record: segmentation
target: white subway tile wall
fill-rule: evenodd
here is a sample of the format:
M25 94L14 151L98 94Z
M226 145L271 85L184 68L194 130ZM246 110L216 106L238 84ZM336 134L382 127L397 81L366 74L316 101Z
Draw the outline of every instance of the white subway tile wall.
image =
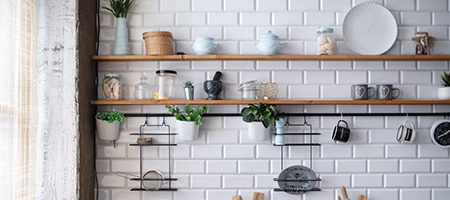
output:
M172 185L180 190L176 192L133 192L128 189L139 186L137 182L127 180L115 174L119 171L135 174L139 174L139 147L129 146L136 138L127 134L138 131L145 118L129 118L121 125L121 135L115 148L109 142L97 141L97 169L99 181L99 197L103 200L133 199L174 200L229 200L231 196L240 194L246 199L251 199L254 192L263 192L268 200L294 199L313 200L336 199L336 195L340 195L340 186L348 187L350 198L355 200L358 194L365 194L369 199L410 200L442 200L450 197L450 151L431 144L428 134L432 123L442 117L409 117L416 127L417 133L416 143L410 144L400 144L395 140L397 128L408 117L359 117L343 116L349 123L352 135L348 143L333 143L331 132L339 117L308 117L307 121L313 124L314 130L323 134L314 137L313 141L322 143L322 147L313 147L313 169L322 180L318 185L322 192L308 192L299 196L272 191L278 184L272 180L281 172L280 148L272 145L272 140L257 142L248 139L246 124L238 117L218 117L204 118L200 138L193 142L178 141L179 145L171 149L173 177L179 178ZM278 35L284 43L281 54L316 54L316 29L322 26L334 28L337 42L337 54L355 54L347 46L342 35L342 23L346 13L351 7L364 2L374 2L384 5L393 12L399 26L397 42L387 54L414 54L415 45L410 39L416 31L427 31L437 39L433 54L450 54L450 0L222 0L135 0L136 5L129 13L128 22L132 54L145 55L145 48L142 33L148 31L169 31L173 33L175 50L193 54L191 46L195 37L212 37L219 43L217 54L258 54L254 44L268 29ZM368 84L374 88L378 84L393 84L402 91L399 99L436 99L442 71L449 71L449 61L412 62L386 61L326 61L194 61L190 62L99 62L100 80L106 72L122 73L123 99L134 99L134 85L139 82L139 77L144 73L152 80L157 69L173 69L179 71L175 98L184 99L182 84L185 80L193 80L195 88L195 99L203 99L207 96L202 87L203 80L211 79L215 71L223 71L223 81L226 85L223 95L223 99L241 99L237 88L240 83L255 79L259 82L277 82L279 86L278 99L350 99L350 85L355 84ZM282 112L372 112L450 112L450 106L399 106L395 105L347 106L322 105L299 106L279 106ZM116 21L106 9L100 12L100 55L112 55ZM154 169L168 173L168 147L144 147L144 170ZM285 149L284 167L301 164L309 166L309 148L293 147ZM99 106L99 110L117 110L128 113L163 113L167 110L162 106ZM237 112L244 106L226 105L211 105L211 113ZM152 124L162 123L162 118L148 118ZM175 120L170 116L166 122L176 129ZM302 117L291 117L291 121L297 123L304 122ZM289 138L290 141L308 141L308 138ZM99 99L105 99L99 86ZM106 6L108 1L102 0L101 5Z

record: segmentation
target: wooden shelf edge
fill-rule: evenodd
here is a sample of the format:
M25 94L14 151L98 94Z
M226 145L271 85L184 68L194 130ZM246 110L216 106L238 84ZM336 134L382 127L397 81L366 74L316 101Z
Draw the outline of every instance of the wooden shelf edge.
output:
M92 56L92 59L97 61L101 61L108 62L106 61L113 62L119 62L140 61L183 61L183 56L181 55L166 55L162 56L142 55L96 55Z
M312 61L450 61L450 55L166 55L162 56L140 55L94 55L91 59L98 61L109 61L113 62L118 61L126 62L131 61L202 61L221 60L219 61L228 60L249 60L253 61L260 60L274 60L293 61L297 60Z
M263 103L266 104L289 105L450 105L450 100L270 100L266 101L256 100L150 100L146 101L128 100L115 101L99 100L92 100L90 103L93 105L182 105L186 104L195 105L242 105Z

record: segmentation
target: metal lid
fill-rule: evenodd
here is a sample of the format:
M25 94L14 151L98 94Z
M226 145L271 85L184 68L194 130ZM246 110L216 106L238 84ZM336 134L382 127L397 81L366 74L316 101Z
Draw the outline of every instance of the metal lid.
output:
M271 30L269 30L264 34L260 35L260 39L279 39L279 37L277 35L273 34L272 34Z
M120 78L121 76L121 74L112 73L108 73L104 75L104 77L115 78Z
M316 30L317 33L333 33L334 31L334 29L333 28L329 28L323 27Z
M176 71L172 70L158 70L157 69L156 74L166 74L164 73L172 74L176 75L178 73Z

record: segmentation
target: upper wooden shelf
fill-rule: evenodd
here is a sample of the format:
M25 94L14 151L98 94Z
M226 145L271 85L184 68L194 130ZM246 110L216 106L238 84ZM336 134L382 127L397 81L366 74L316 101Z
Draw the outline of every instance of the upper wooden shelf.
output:
M302 61L373 61L450 61L450 55L169 55L161 56L139 55L96 55L91 58L97 61L108 61L112 62L117 61L125 62L140 61L201 61L224 60L248 60L252 61L259 60L265 60Z
M239 105L256 104L260 102L266 104L289 105L450 105L450 100L269 100L265 101L257 100L149 100L145 101L129 100L114 101L100 100L95 100L91 101L91 105L181 105L185 104L198 105Z

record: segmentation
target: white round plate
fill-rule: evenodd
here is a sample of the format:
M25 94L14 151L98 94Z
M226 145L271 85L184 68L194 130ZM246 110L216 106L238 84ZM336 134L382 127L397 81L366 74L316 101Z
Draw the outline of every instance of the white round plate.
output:
M343 36L348 46L355 52L362 55L379 55L384 53L390 49L396 41L398 30L397 23L394 16L388 9L381 5L376 3L362 3L352 8L345 16L343 24Z
M278 179L278 184L281 189L286 192L290 194L298 194L304 191L312 190L316 183L316 174L309 168L305 166L299 165L295 165L289 167L285 169L279 174Z

